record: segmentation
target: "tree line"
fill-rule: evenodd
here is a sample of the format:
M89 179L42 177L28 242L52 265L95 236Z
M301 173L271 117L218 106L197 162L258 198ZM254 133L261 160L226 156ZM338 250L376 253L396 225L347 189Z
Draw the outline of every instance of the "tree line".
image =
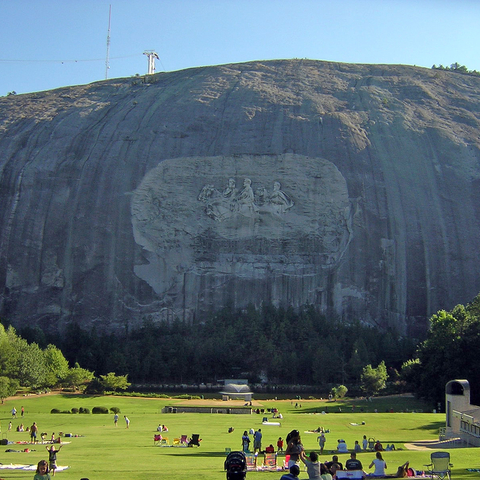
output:
M452 72L464 74L475 75L480 75L480 72L479 72L475 70L469 70L465 65L461 65L457 61L449 66L443 66L442 64L438 65L438 66L434 64L431 68L435 70L451 71Z
M207 383L226 378L247 377L252 384L264 380L271 384L296 385L359 385L364 367L384 361L395 378L402 364L414 354L416 342L412 339L402 337L393 330L380 333L377 329L358 322L347 323L326 317L310 305L298 311L270 306L258 309L251 307L241 310L224 308L203 322L159 321L146 317L140 327L119 332L99 332L95 327L87 331L75 323L68 325L64 333L51 338L39 328L21 327L18 332L23 338L44 348L52 341L61 350L70 365L78 364L99 376L114 372L120 375L128 375L130 381L137 384L151 383L158 384Z
M87 331L75 323L69 324L63 334L50 335L37 327L23 327L16 332L13 327L0 325L0 393L9 382L12 390L20 385L34 388L67 385L77 388L90 382L106 389L128 388L127 376L132 383L161 385L213 383L224 378L248 378L251 383L266 382L270 385L303 385L324 393L343 387L347 388L350 394L374 393L384 387L386 378L400 390L414 392L420 397L435 403L443 401L445 384L453 378L467 378L472 386L472 400L475 396L475 386L480 395L480 376L475 363L475 353L480 346L480 295L465 306L459 305L449 312L442 310L432 316L426 337L423 341L401 336L393 330L382 331L357 321L349 322L328 318L310 305L300 310L267 306L257 309L252 306L242 310L225 307L203 322L157 321L150 317L145 318L141 326L118 332L101 332L95 327Z
M445 399L445 386L448 381L455 379L467 379L471 386L471 401L476 405L480 404L480 372L476 359L476 355L480 349L480 293L468 305L457 305L451 311L441 310L431 317L430 324L426 339L418 345L415 356L404 364L401 370L403 378L418 396L432 402L440 402L443 406Z

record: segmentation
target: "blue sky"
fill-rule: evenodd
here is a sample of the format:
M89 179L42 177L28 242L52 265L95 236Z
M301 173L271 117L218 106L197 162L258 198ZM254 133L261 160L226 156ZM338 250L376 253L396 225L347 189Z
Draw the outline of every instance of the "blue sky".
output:
M0 0L0 97L12 91L23 93L47 90L69 85L85 84L105 79L109 6L111 6L110 56L108 78L127 77L148 72L145 50L155 50L161 59L156 62L156 71L171 71L200 66L273 59L304 58L340 62L402 64L430 67L434 64L450 65L455 62L465 65L471 70L480 70L480 0Z

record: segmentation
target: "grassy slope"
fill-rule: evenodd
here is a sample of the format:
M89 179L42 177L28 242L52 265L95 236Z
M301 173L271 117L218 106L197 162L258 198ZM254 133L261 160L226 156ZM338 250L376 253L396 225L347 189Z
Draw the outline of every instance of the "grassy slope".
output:
M429 413L385 413L386 409L393 407L395 411L405 410L412 401L408 399L394 400L388 399L356 404L354 414L348 403L342 404L342 413L332 413L339 408L337 403L328 403L330 414L320 414L327 404L319 401L301 401L303 407L296 409L290 401L261 401L264 408L275 406L284 414L281 427L261 425L264 415L181 414L160 414L164 405L189 404L187 401L116 397L91 397L56 395L26 397L6 402L0 409L2 436L6 433L11 408L25 406L26 413L23 423L29 425L36 420L41 432L67 432L83 436L64 440L72 442L64 446L58 457L58 465L70 465L70 470L56 474L65 480L87 477L93 480L127 478L131 480L164 477L171 479L224 479L223 463L225 447L239 450L241 435L245 429L262 428L264 447L270 443L275 445L279 436L285 437L290 430L295 428L303 432L322 426L331 430L327 436L327 449L334 448L338 438L344 438L350 448L365 435L379 439L385 444L394 442L401 450L384 453L389 473L394 473L397 466L408 460L414 468L421 469L428 463L430 451L407 451L402 444L413 441L438 438L438 428L444 425L444 415ZM162 448L153 445L153 433L160 422L169 426L169 439L198 432L203 440L200 448ZM468 473L465 468L479 468L478 449L452 449L453 476L465 478L478 477L478 473ZM43 445L37 445L32 453L3 453L6 448L21 449L20 444L0 447L0 463L33 464L48 456ZM113 424L113 415L85 415L49 414L51 409L69 410L74 407L87 407L91 409L95 406L117 407L121 409L119 425L116 429ZM31 479L34 475L29 472L2 470L0 476L5 479ZM316 434L303 433L303 442L307 451L317 449ZM246 478L280 478L279 473L249 472ZM28 434L11 431L6 435L10 441L29 440ZM373 458L371 453L362 453L359 457L366 468ZM131 428L127 430L122 418L125 414L131 419ZM236 429L232 434L226 433L230 425ZM21 422L20 418L13 421L14 427ZM355 427L350 423L366 423ZM324 459L331 457L329 450ZM304 472L300 478L308 478ZM376 407L380 413L373 413ZM360 412L361 408L370 412ZM348 457L343 455L342 462Z

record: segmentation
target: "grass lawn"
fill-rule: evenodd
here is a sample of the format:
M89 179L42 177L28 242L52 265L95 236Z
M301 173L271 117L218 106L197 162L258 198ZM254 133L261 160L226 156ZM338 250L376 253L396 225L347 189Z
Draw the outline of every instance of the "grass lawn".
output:
M25 397L6 401L0 408L2 437L14 442L29 440L29 434L13 431L21 423L29 427L35 420L41 432L71 433L80 437L63 438L66 443L58 455L57 465L69 465L69 469L55 476L64 480L79 479L85 476L91 480L168 478L173 479L226 479L223 467L225 448L240 449L243 430L262 428L264 449L270 442L275 446L279 435L284 439L290 430L299 429L306 451L318 450L317 435L313 433L303 433L321 426L328 429L326 451L322 459L330 459L338 438L344 438L351 450L355 440L361 441L363 435L380 439L383 444L394 443L398 450L383 454L388 466L387 472L393 474L398 466L408 460L413 468L420 470L429 462L431 450L407 450L403 444L421 440L438 439L438 429L445 425L445 414L423 413L409 413L422 408L414 400L402 397L395 399L376 399L372 402L328 402L317 400L255 400L259 408L277 407L284 416L281 427L262 425L262 418L268 414L240 415L214 414L161 414L163 406L190 404L189 400L179 400L69 395L60 394ZM0 446L0 462L4 464L35 464L48 456L44 445L12 445ZM466 468L480 468L480 461L477 448L456 448L450 450L453 467L452 478L479 478L480 473L468 472ZM201 446L191 448L154 446L153 437L158 423L168 425L170 443L177 437L198 433L202 439ZM82 407L91 409L96 406L119 407L121 411L118 427L114 427L113 414L50 414L50 409L69 410ZM0 469L1 479L33 479L34 472ZM281 473L259 472L247 472L248 479L280 479ZM361 453L358 457L366 470L374 457L372 453ZM11 432L6 431L14 405L19 413ZM5 453L6 449L19 450L30 446L33 452ZM130 428L126 430L122 415L127 415L131 421ZM20 407L25 406L25 417L20 419ZM340 461L345 462L347 455L340 455ZM234 433L228 434L228 427L234 427ZM391 408L401 413L386 413ZM329 414L321 414L327 405ZM307 479L306 472L302 472L300 478ZM296 401L302 405L295 408Z

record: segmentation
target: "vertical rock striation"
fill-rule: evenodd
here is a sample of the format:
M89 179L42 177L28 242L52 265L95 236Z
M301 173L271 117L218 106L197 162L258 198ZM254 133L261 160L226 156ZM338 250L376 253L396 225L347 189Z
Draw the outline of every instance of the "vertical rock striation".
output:
M415 335L425 329L425 321L434 311L470 301L480 290L480 77L402 66L340 64L302 60L284 60L209 67L104 82L0 99L0 315L17 324L39 324L44 328L61 328L68 320L109 329L141 322L143 317L195 320L224 305L272 304L300 306L313 303L326 312Z

